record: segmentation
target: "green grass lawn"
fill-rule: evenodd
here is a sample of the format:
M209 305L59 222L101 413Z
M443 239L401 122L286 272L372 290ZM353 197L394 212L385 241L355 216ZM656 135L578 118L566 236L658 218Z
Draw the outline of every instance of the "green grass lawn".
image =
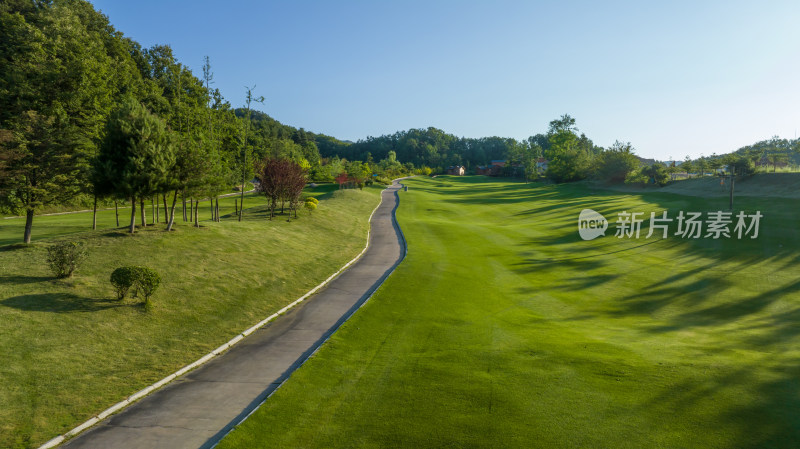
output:
M35 218L34 244L0 246L0 408L0 447L34 447L70 429L113 404L195 360L308 291L361 251L368 227L367 218L379 201L380 187L337 192L332 185L323 185L307 192L322 199L312 217L302 210L298 219L287 222L285 216L268 222L263 198L249 197L243 221L223 215L221 223L210 222L210 208L200 208L201 228L179 221L175 232L165 233L163 224L129 235L122 229L85 230L91 225L91 213ZM124 265L147 265L162 274L162 285L153 298L154 308L148 312L135 300L116 301L109 277L114 268ZM55 280L45 264L46 246L60 239L84 242L91 256L71 279ZM0 220L0 243L18 242L22 234L21 225ZM113 226L113 211L101 214L99 229ZM233 198L219 202L224 215L233 212Z
M59 213L59 215L34 216L32 232L32 242L42 241L66 235L83 233L92 228L92 213ZM9 245L23 242L25 217L0 217L0 246ZM97 229L102 230L116 229L116 215L112 205L111 209L98 207L97 222ZM219 198L220 217L234 218L235 201L239 201L240 196ZM255 193L245 194L245 207L265 205L266 201L262 196ZM208 200L200 202L198 216L199 220L211 221L211 206ZM130 223L130 207L120 206L119 211L119 218L120 228ZM182 223L182 205L179 197L175 211L175 223ZM335 188L334 184L322 184L317 187L315 195L322 194ZM153 212L152 205L149 201L146 205L146 219L149 226L153 220ZM162 205L159 211L159 220L163 222L165 217ZM140 219L140 212L137 204L137 227ZM171 197L168 202L171 207Z
M594 190L584 185L527 185L475 177L408 180L409 192L402 192L398 218L409 244L408 256L373 297L251 417L221 442L220 449L255 447L605 447L609 448L682 447L724 448L800 447L800 219L797 199L739 198L736 209L764 213L758 239L617 239L613 234L618 211L659 212L725 210L727 198L710 199L666 194L631 194ZM577 237L577 216L584 207L603 213L611 221L608 236L586 242Z

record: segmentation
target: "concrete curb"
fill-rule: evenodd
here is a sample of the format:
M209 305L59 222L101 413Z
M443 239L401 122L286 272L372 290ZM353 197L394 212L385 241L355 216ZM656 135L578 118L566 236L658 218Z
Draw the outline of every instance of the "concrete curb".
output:
M371 228L371 224L367 233L366 245L360 253L321 283L296 300L253 326L242 332L210 353L170 375L115 404L71 430L44 443L38 449L49 449L57 446L100 422L111 415L121 410L196 368L208 362L268 323L302 302L324 287L363 256L369 247ZM368 223L370 223L373 216L382 203L382 194L380 200L369 216Z
M365 305L385 282L397 266L404 260L408 253L408 246L404 235L402 229L396 219L396 213L392 211L403 246L404 250L403 255L388 275L386 275L370 296L366 299L342 321L339 327L349 320L356 312ZM265 404L267 400L287 382L291 376L287 376L269 395L244 417L230 428L210 449L216 448L221 441L237 427L243 423L252 415ZM338 330L338 327L313 350L295 369L295 371L301 367L320 350L323 346ZM399 181L410 177L398 178L392 181ZM368 244L362 253L368 249ZM355 258L351 263L357 260Z

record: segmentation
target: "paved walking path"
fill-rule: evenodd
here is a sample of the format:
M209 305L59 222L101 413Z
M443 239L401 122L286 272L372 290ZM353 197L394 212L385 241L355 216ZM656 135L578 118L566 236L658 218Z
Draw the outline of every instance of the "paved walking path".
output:
M382 192L382 203L372 217L369 249L359 260L316 295L251 335L224 354L131 406L65 444L64 448L145 448L149 449L210 448L272 392L367 299L399 263L404 256L405 244L394 217L400 185L395 181L393 185Z

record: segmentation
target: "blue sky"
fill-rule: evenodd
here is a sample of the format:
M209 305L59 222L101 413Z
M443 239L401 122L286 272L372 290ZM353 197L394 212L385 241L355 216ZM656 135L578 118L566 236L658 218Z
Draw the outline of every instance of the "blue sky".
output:
M664 160L727 152L774 135L794 139L800 123L800 1L682 1L660 2L634 1L344 1L153 1L91 0L117 28L145 46L170 44L179 60L200 76L204 55L210 56L216 85L234 106L242 106L245 86L257 85L256 93L267 98L261 109L283 123L353 141L406 129L433 126L463 137L499 136L521 138L546 131L549 121L567 113L576 118L578 128L599 145L608 146L616 140L630 141L640 155Z

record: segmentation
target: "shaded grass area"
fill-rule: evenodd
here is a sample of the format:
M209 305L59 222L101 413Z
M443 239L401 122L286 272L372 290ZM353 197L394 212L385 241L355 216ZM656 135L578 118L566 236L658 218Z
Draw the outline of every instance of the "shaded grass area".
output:
M84 233L92 228L92 213L68 213L57 215L34 216L32 232L32 242L42 241L65 235ZM26 217L12 217L10 218L0 218L0 246L22 243ZM110 230L117 229L115 209L103 210L99 208L97 216L97 230ZM236 202L241 199L238 195L219 199L220 215L221 219L235 219ZM306 196L315 196L319 197L330 194L338 188L333 183L325 183L313 188L307 188L305 192ZM245 194L245 208L249 208L266 205L266 201L263 196L256 193ZM211 221L211 202L207 200L200 200L200 205L198 209L198 217L200 221ZM118 208L120 229L129 224L131 211L129 206L122 206ZM149 227L153 222L154 210L150 201L145 203L146 213L146 220ZM183 223L183 217L181 200L179 197L175 210L175 223ZM159 220L164 224L166 216L162 206L159 210ZM140 211L137 203L137 228L140 223ZM171 196L167 205L171 207ZM306 212L299 209L298 213Z
M624 211L662 212L726 210L726 199L708 199L670 194L622 194L579 185L525 185L475 177L408 180L409 192L402 192L398 217L409 244L408 256L375 296L355 315L249 419L225 438L219 448L280 447L798 447L800 440L800 286L797 201L764 197L740 199L736 208L764 213L758 239L619 239L613 236L616 213ZM576 220L583 207L601 211L612 223L607 236L591 241L579 239Z
M80 212L91 211L94 199L92 194L80 194L70 203L54 204L46 206L37 211L38 215L58 214ZM114 208L114 200L110 198L98 198L98 210ZM16 217L10 210L0 207L0 219ZM244 190L248 192L254 188L254 184L248 182ZM228 192L223 193L223 195L236 194L234 193L241 190L232 189Z
M0 246L0 345L3 349L0 378L0 447L34 447L68 430L116 402L201 357L245 329L299 297L361 251L368 228L367 218L379 201L380 187L337 192L325 185L306 192L321 199L319 208L310 216L305 210L289 223L285 214L269 222L264 199L249 197L242 223L233 216L233 199L220 201L223 217L220 223L211 222L209 209L199 229L180 222L175 231L167 234L163 224L129 235L123 230L78 231L67 226L91 223L91 213L42 218L38 223L39 235L65 235L62 239L84 242L90 257L71 279L53 279L45 264L46 248L55 238L28 245ZM146 312L137 300L116 301L109 277L114 268L124 265L146 265L161 273L162 285L153 297L153 310ZM71 224L60 223L67 216Z

